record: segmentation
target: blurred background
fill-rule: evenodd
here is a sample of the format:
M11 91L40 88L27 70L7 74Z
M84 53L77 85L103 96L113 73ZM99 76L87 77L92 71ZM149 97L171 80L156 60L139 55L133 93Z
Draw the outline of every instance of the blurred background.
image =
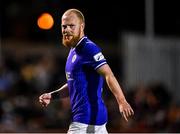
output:
M64 71L65 62L69 50L61 45L61 16L66 9L71 8L77 8L84 13L86 24L85 32L87 36L101 47L106 58L114 73L122 87L127 99L133 107L136 115L126 123L119 113L117 102L105 83L104 86L103 97L107 106L109 119L107 126L108 132L180 132L179 126L180 126L180 66L180 12L178 0L131 0L121 1L113 0L109 1L99 0L98 1L92 0L75 0L35 0L31 1L11 0L3 0L1 6L1 12L0 27L1 31L0 54L0 132L67 132L71 120L69 99L56 100L46 108L42 108L38 102L38 98L42 93L51 91L56 89L63 85L66 81ZM48 13L52 16L48 16L43 17L42 13Z

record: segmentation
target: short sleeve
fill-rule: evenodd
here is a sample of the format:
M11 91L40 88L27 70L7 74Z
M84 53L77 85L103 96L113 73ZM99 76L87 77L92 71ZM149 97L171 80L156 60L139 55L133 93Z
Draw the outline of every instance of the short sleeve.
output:
M100 67L105 64L107 64L106 60L101 50L97 45L93 44L88 44L86 47L85 53L86 57L86 63L92 67L96 70Z

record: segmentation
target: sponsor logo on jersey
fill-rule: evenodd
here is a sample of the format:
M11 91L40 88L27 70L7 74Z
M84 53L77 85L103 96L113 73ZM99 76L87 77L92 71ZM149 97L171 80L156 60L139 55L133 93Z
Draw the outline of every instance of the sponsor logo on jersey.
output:
M95 55L93 57L95 61L100 61L105 59L102 53L100 52Z

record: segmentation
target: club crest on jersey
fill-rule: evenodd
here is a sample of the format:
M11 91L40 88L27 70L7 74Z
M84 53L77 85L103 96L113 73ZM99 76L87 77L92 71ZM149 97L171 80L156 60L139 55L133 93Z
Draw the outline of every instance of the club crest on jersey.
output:
M73 64L76 59L77 57L75 54L72 58L72 62Z
M93 57L95 61L100 61L105 59L102 53L100 52L95 55Z
M74 79L70 77L71 72L70 74L70 72L66 72L66 79L68 80L72 80Z

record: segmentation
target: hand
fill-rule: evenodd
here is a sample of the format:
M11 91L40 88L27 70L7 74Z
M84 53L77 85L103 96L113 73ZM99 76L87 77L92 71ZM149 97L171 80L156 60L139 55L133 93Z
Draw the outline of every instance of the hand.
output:
M40 103L43 107L47 107L51 100L51 94L49 93L45 93L43 94L39 97L39 101Z
M127 101L123 101L123 103L122 101L120 105L119 103L119 108L120 112L126 121L128 121L128 117L134 115L134 112L130 105L129 105Z

